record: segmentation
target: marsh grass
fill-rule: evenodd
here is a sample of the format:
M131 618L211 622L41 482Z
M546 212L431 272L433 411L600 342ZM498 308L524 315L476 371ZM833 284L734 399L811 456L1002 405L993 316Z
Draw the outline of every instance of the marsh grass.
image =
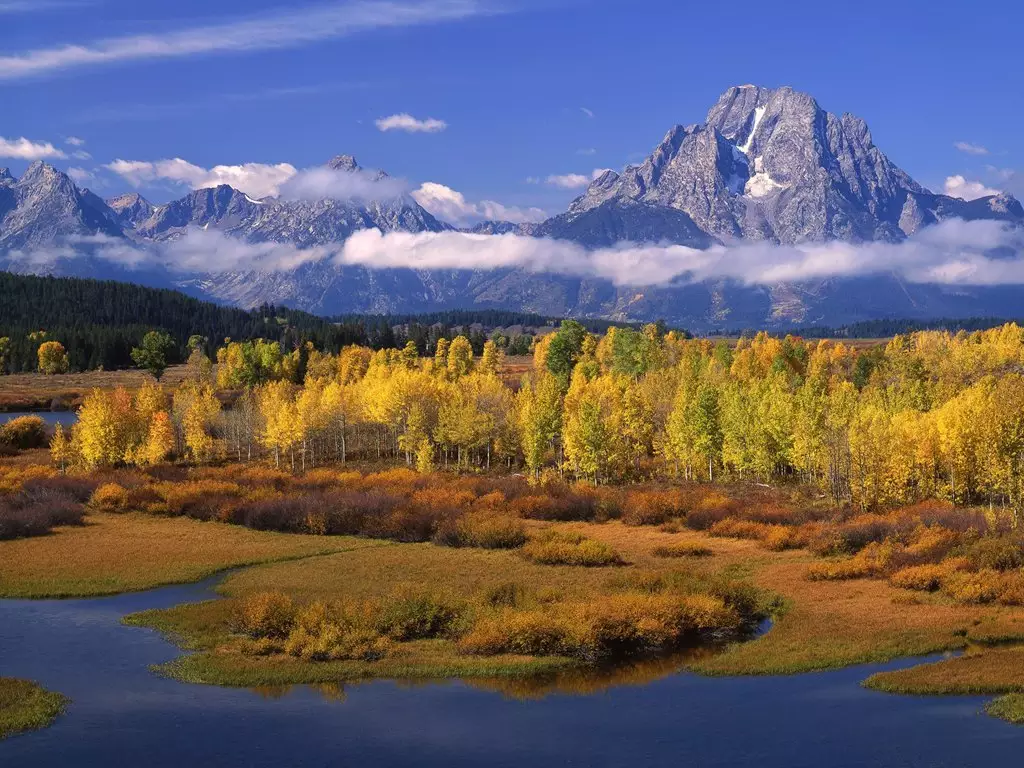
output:
M63 695L45 690L34 682L12 678L0 678L0 740L18 733L45 728L53 722L64 710L69 700Z

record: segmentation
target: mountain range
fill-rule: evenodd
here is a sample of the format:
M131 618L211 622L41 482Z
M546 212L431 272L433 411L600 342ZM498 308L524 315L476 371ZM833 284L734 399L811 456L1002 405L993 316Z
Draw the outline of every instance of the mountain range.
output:
M340 243L359 230L438 234L455 228L431 214L406 193L379 200L253 198L229 186L198 190L158 207L134 193L104 201L50 165L36 161L19 179L0 168L0 267L14 271L99 276L181 287L192 293L245 307L272 301L323 314L351 312L411 312L479 306L508 308L546 314L636 320L662 319L695 328L840 324L879 317L924 317L1013 314L1023 294L1020 288L906 284L894 274L753 286L727 280L640 287L614 284L607 280L506 268L494 270L425 270L339 265L327 258L306 260L289 269L176 269L174 265L120 266L91 254L96 242L148 247L171 243L194 230L212 230L241 243L282 243L306 249ZM644 163L601 174L564 212L536 225L489 221L466 230L478 234L510 234L570 241L591 249L625 243L672 243L702 249L723 244L762 242L790 245L839 241L850 243L899 243L930 225L953 219L999 221L1024 228L1024 207L1008 194L967 201L929 191L894 164L875 145L866 123L856 116L829 114L811 97L788 88L738 86L723 93L702 124L672 127ZM350 155L339 155L326 164L331 171L387 183L387 174L364 171Z

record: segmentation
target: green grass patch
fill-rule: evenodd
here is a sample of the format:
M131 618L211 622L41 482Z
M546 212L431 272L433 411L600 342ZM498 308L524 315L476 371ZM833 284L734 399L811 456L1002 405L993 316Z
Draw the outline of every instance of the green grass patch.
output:
M12 678L0 678L0 740L15 734L44 728L50 725L64 710L69 700L61 694L48 691L31 681Z

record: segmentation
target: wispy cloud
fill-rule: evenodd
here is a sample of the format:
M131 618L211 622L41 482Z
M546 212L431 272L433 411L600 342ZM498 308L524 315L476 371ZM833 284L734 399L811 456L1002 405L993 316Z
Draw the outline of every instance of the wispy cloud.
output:
M198 27L159 34L118 37L32 50L19 54L0 56L0 80L15 80L83 67L106 65L133 60L178 58L198 55L289 48L377 29L416 26L461 19L493 12L492 7L483 0L425 0L419 3L408 0L365 0L361 1L313 6L283 14L267 15L230 23Z
M598 151L594 148L582 148L576 151L576 155L587 156L594 156Z
M978 156L989 155L989 150L985 147L971 142L957 141L953 146L958 150L967 154Z
M395 198L405 193L408 186L406 181L360 169L355 171L334 170L324 167L301 170L288 163L269 164L249 163L234 165L222 165L206 168L180 158L153 161L132 161L120 159L103 166L136 187L159 182L168 182L195 190L214 187L226 184L254 199L277 197L288 200L386 200Z
M412 196L421 206L434 215L444 220L457 225L466 225L483 220L507 221L514 223L541 222L548 217L544 210L534 207L525 208L505 205L492 200L484 200L477 202L468 201L463 194L445 185L433 182L426 182L412 192Z
M443 131L448 127L445 121L433 118L418 119L407 113L401 113L381 118L375 121L378 130L385 132L396 130L411 133L435 133Z
M287 163L273 164L248 163L237 165L218 165L211 168L204 168L179 158L151 162L118 159L104 167L124 178L135 187L154 182L167 181L195 189L207 188L227 184L255 198L259 198L278 194L279 187L298 173L295 167Z
M550 175L543 180L545 184L563 189L578 189L588 187L590 183L598 178L609 169L594 169L590 175L574 173L559 175ZM531 183L536 183L540 180L535 177L531 177L526 180Z
M946 195L970 201L979 198L999 194L1001 191L985 186L983 183L966 179L963 175L954 175L946 178L944 186Z
M80 137L74 136L68 136L65 140L66 144L76 147L81 147L85 145L86 141Z
M590 109L586 107L580 107L580 111L588 118L592 119L595 117L595 113Z
M85 0L0 0L0 15L39 12L65 8L82 7L93 4Z
M59 159L66 157L65 153L49 142L35 142L25 138L7 139L0 137L0 157L13 158L32 161L42 159L55 158Z

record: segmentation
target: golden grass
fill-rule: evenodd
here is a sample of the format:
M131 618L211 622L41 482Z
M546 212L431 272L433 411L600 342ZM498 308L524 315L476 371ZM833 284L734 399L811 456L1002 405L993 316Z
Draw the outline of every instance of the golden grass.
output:
M35 683L20 679L0 677L0 740L17 733L44 728L51 724L64 710L68 702L67 698L60 694L47 691Z
M472 602L511 584L541 604L564 601L566 605L616 593L631 575L638 582L675 571L709 574L703 563L670 564L652 554L653 547L694 534L665 534L652 529L636 529L616 522L604 524L557 524L558 529L576 532L606 543L623 552L630 565L611 570L530 563L514 551L440 547L433 544L388 544L307 559L263 565L231 573L217 589L227 597L239 599L266 591L281 591L299 604L320 600L384 600L403 590L423 589ZM523 677L581 666L581 662L557 656L540 658L507 654L483 657L461 654L455 640L449 638L393 643L385 659L369 662L353 660L310 663L280 655L261 657L242 654L239 638L232 638L228 629L235 601L226 599L135 615L127 621L163 630L187 649L201 651L166 665L162 671L186 681L236 685L307 683L369 678ZM526 521L530 530L549 528L548 524ZM730 541L715 541L722 550L730 548Z
M61 409L73 409L79 406L87 393L93 388L114 389L120 385L132 391L140 388L144 383L153 381L152 376L146 372L134 369L111 371L96 371L46 376L39 373L28 373L0 376L0 411L49 410L54 400L59 401ZM187 365L169 366L160 381L171 391L180 384L187 372Z
M117 515L93 514L86 517L86 526L61 528L49 536L0 542L0 597L13 598L81 597L141 590L162 585L197 581L221 570L242 565L314 555L348 549L376 546L379 542L341 537L322 537L261 532L219 523L204 523L182 518L166 518L134 514Z

